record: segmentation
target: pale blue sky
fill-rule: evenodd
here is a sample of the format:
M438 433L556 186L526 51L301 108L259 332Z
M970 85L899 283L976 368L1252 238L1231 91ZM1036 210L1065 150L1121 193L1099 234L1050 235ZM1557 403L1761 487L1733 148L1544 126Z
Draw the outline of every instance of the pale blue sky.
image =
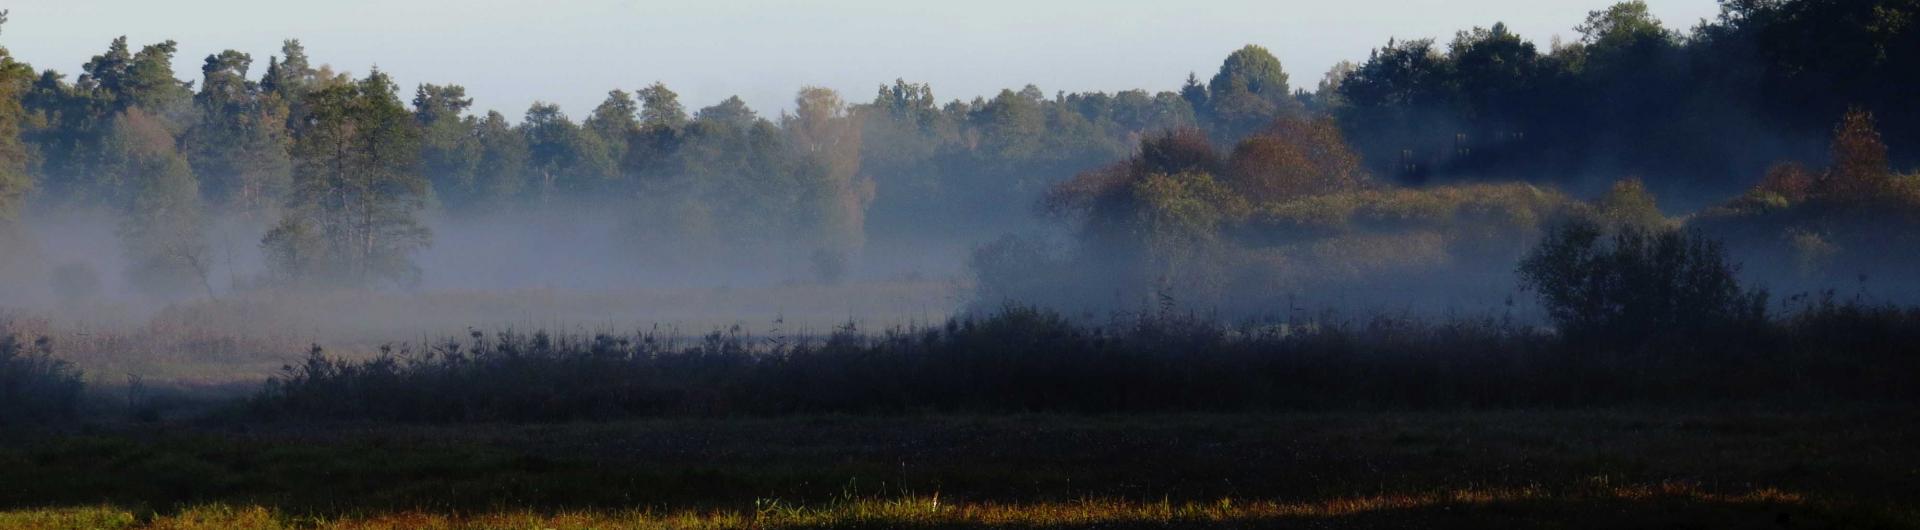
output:
M301 38L315 61L359 74L376 63L408 88L423 82L464 84L480 109L499 109L515 119L536 99L556 102L580 119L613 88L633 89L658 80L679 92L690 111L737 93L765 116L774 116L803 84L836 88L853 101L868 101L877 85L897 77L930 83L940 100L966 99L1032 83L1051 94L1057 91L1174 90L1190 70L1207 76L1227 53L1247 43L1265 45L1282 60L1297 86L1309 86L1340 59L1360 60L1389 37L1448 39L1458 29L1501 21L1544 46L1556 33L1569 39L1587 11L1604 8L1610 0L1229 0L1205 1L1147 0L806 1L460 0L304 0L10 0L11 19L0 42L37 68L71 73L122 33L136 45L174 38L181 44L175 68L182 78L197 78L203 57L229 47L254 55L256 77L284 37ZM1685 29L1718 12L1714 0L1649 0L1654 12L1672 28Z

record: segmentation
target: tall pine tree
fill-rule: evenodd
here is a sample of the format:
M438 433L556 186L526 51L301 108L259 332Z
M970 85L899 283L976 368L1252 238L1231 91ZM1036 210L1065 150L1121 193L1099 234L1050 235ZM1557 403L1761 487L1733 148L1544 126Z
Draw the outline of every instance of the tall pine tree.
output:
M273 273L281 279L302 282L322 281L365 286L384 280L407 284L418 280L418 271L411 261L411 253L429 244L432 234L416 219L427 190L427 180L417 172L418 134L412 115L399 100L391 78L376 70L358 82L323 87L307 95L308 114L294 141L294 182L281 223L262 239Z

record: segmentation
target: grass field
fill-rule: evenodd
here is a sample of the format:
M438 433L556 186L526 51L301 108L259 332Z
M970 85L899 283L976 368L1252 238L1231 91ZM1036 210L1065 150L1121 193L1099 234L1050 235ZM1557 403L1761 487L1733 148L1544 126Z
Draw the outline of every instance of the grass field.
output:
M541 528L1036 527L1125 528L1194 527L1477 528L1489 527L1646 528L1920 528L1920 411L1859 408L1816 413L1700 409L1259 415L822 417L770 419L651 420L593 424L424 426L382 424L100 425L54 432L11 432L0 436L0 528Z

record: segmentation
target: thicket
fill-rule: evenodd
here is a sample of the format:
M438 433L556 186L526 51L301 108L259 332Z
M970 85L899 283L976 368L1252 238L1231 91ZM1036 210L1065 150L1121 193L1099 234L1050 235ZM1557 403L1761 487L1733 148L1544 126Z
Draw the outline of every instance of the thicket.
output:
M1720 343L1719 336L1666 339L1645 350L1612 349L1494 319L1427 321L1386 316L1263 326L1230 326L1173 315L1120 319L1095 326L1034 309L1009 308L990 317L957 319L939 327L864 335L848 329L821 341L787 344L735 333L717 333L685 346L657 336L558 336L541 333L482 335L358 361L330 357L316 348L303 364L288 367L247 404L257 419L366 419L435 422L490 421L553 421L663 416L1052 412L1103 413L1166 411L1288 411L1589 406L1735 402L1784 404L1823 400L1913 400L1920 359L1900 346L1920 338L1920 310L1828 302L1752 329L1747 340Z
M1909 299L1920 291L1912 265L1920 259L1920 174L1897 172L1873 114L1855 109L1834 126L1826 168L1785 161L1773 166L1755 186L1739 197L1705 211L1689 223L1704 234L1726 242L1736 260L1756 265L1755 275L1800 292L1844 288L1893 299Z
M1229 149L1218 149L1201 129L1183 129L1145 138L1131 158L1080 174L1054 188L1043 203L1047 212L1070 231L1072 242L1062 245L1013 237L980 248L969 261L976 280L976 310L1011 302L1034 304L1074 314L1174 306L1242 318L1271 314L1274 308L1365 308L1511 294L1512 278L1505 273L1547 227L1567 219L1624 215L1630 210L1660 218L1650 196L1630 194L1589 204L1558 192L1521 183L1406 187L1378 181L1365 172L1336 124L1328 118L1281 118ZM1472 305L1476 310L1490 307L1498 301Z
M83 387L80 372L64 361L53 357L50 343L44 339L30 342L23 341L16 336L2 336L0 340L0 426L30 423L46 423L70 420L77 414Z
M1561 336L1574 343L1628 350L1654 348L1664 355L1687 354L1680 349L1704 346L1733 350L1752 347L1744 343L1765 327L1768 294L1762 289L1747 289L1739 284L1736 267L1730 264L1720 243L1684 231L1618 227L1609 236L1602 226L1584 222L1571 222L1551 230L1518 267L1522 286L1537 293Z
M1329 228L1373 233L1395 224L1485 227L1488 212L1524 219L1544 235L1508 264L1538 301L1552 327L1540 328L1509 315L1480 318L1282 313L1232 326L1220 315L1185 313L1175 299L1194 295L1163 279L1199 262L1169 252L1216 252L1228 243L1256 249L1269 244L1233 232L1257 210L1232 195L1248 187L1246 173L1220 161L1199 135L1176 133L1148 141L1136 158L1077 180L1054 197L1086 218L1081 242L1105 253L1052 256L1049 263L1020 260L1054 250L1014 238L984 248L973 264L989 288L1035 287L1095 255L1162 273L1160 283L1087 285L1157 285L1158 304L1102 320L1013 304L957 318L937 327L863 333L850 325L819 341L720 332L686 345L656 334L579 336L501 333L386 352L371 360L347 361L315 349L303 365L286 367L250 404L260 416L414 421L539 421L640 416L1043 411L1090 412L1290 410L1609 405L1643 403L1844 399L1913 399L1920 359L1908 346L1920 337L1920 310L1824 295L1788 297L1783 310L1771 314L1766 290L1742 284L1739 269L1718 242L1666 221L1637 182L1625 180L1594 204L1558 202L1555 216L1481 207L1446 190L1332 190L1304 199L1322 202L1340 194L1375 194ZM1281 198L1266 211L1302 211L1297 201ZM1513 190L1514 203L1527 204L1541 196Z
M1144 138L1132 158L1080 174L1054 188L1043 205L1072 233L1069 245L1009 237L980 248L971 259L979 302L987 307L1012 300L1077 313L1109 308L1151 308L1169 303L1241 317L1263 315L1274 307L1418 306L1423 309L1485 308L1515 305L1510 265L1524 259L1525 285L1550 296L1606 306L1637 298L1606 277L1589 286L1568 285L1554 269L1609 267L1616 274L1662 279L1649 289L1702 289L1700 296L1744 300L1745 307L1694 325L1706 330L1746 327L1767 300L1734 284L1744 282L1789 293L1815 293L1847 286L1882 300L1911 300L1920 293L1911 264L1920 257L1920 175L1897 173L1872 114L1858 109L1844 114L1832 130L1828 167L1815 169L1792 163L1778 164L1746 195L1696 215L1667 218L1644 181L1628 177L1589 201L1521 182L1404 186L1372 179L1361 167L1339 128L1328 119L1281 118L1224 152L1195 128ZM1631 317L1553 315L1568 333L1610 338L1679 333L1665 307L1608 308ZM1630 253L1648 262L1638 270L1623 269ZM1616 334L1607 329L1648 327L1645 333ZM1718 285L1698 283L1710 275Z

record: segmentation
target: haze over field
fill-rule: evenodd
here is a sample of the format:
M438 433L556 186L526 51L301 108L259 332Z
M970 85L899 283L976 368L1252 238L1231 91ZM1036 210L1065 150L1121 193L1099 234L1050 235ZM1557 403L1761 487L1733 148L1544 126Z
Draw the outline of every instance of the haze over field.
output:
M900 325L1013 303L1042 305L1082 316L1176 308L1256 321L1310 312L1502 315L1534 323L1542 316L1513 276L1514 264L1545 229L1573 218L1705 231L1727 242L1746 279L1789 295L1833 290L1876 300L1912 301L1914 280L1893 257L1866 251L1875 237L1818 206L1831 175L1854 172L1903 198L1917 120L1898 90L1859 79L1896 74L1910 57L1896 26L1813 57L1771 35L1852 23L1796 4L1626 3L1609 7L1511 1L1407 6L1227 2L1198 8L1145 2L907 7L880 4L642 5L629 3L328 5L293 16L230 2L168 7L31 2L12 8L6 34L18 111L14 222L3 287L14 310L132 324L167 310L237 315L221 306L300 293L468 301L419 313L421 333L473 325L583 321L604 325L768 323L799 314L815 330L841 319ZM354 319L317 301L283 312L280 331L330 329L333 317L372 324L355 338L405 338L409 318ZM1834 123L1856 110L1879 155L1838 152ZM843 289L820 300L793 300L794 288ZM1841 167L1857 154L1870 169Z

